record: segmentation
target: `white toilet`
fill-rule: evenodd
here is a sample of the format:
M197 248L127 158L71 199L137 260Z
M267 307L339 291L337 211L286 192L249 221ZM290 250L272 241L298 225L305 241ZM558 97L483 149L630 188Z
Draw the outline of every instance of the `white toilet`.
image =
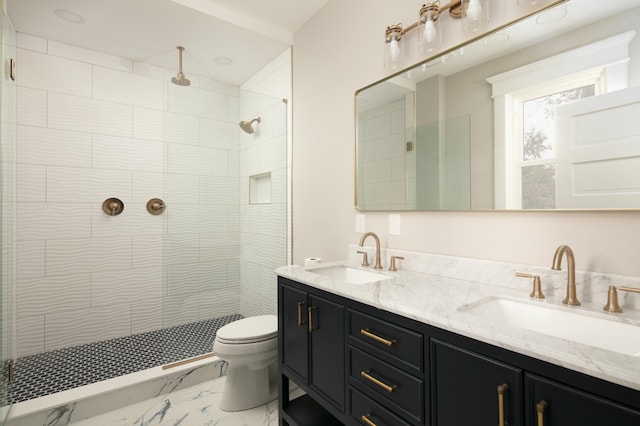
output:
M213 350L219 358L228 362L229 366L220 407L223 411L240 411L252 408L266 403L277 398L277 389L276 370L278 325L277 316L271 315L265 315L246 318L228 324L218 329L213 346Z

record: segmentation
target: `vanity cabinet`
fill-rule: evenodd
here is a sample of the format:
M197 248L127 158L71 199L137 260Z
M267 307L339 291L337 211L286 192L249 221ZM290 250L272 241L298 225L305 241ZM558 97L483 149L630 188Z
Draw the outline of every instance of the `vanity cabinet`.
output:
M279 277L279 364L280 372L296 383L306 391L312 393L333 411L342 412L345 404L344 335L344 306L318 294L301 288L298 284ZM313 401L305 401L307 397L287 407L291 412L291 416L298 419L299 424L314 424L306 417L310 412L314 412L321 424L342 424L333 420L330 414L320 407L311 407ZM283 386L288 390L288 381Z
M378 426L458 426L463 425L560 426L572 425L591 426L613 425L622 426L640 426L640 391L612 383L382 310L279 276L279 401L280 425L287 426L373 425ZM307 394L302 397L289 400L289 381L297 383Z
M433 338L430 343L431 355L432 400L432 423L439 426L477 425L522 426L523 422L522 403L522 370L509 365Z

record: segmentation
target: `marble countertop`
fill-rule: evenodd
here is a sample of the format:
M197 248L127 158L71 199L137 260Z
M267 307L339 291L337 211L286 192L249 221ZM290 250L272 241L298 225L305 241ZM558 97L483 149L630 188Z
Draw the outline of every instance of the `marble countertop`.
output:
M354 285L308 271L319 267L286 266L275 270L278 275L393 313L484 342L488 343L634 389L640 390L640 353L633 356L586 344L489 320L480 315L457 309L488 297L497 297L544 305L552 309L560 309L580 315L604 318L640 327L640 311L625 309L624 315L611 315L602 310L603 303L592 303L588 301L579 307L569 307L562 305L560 291L552 292L546 299L533 301L529 297L530 287L519 284L514 289L504 285L494 285L476 281L472 278L454 278L444 275L411 271L387 272L386 268L381 273L389 277L378 281L364 284ZM368 270L348 261L323 263L322 267L342 265Z

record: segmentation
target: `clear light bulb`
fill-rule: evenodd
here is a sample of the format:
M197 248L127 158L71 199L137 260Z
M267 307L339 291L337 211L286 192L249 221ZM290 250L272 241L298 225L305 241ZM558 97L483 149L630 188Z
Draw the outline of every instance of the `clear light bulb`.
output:
M395 37L391 39L389 48L389 52L390 58L392 62L399 60L400 56L400 47L397 39Z
M433 20L428 17L425 23L425 29L424 27L423 37L425 41L429 43L433 42L436 37L436 30L435 25Z
M466 13L467 17L469 17L471 20L476 21L480 19L482 12L482 7L480 1L481 0L470 0L469 3Z

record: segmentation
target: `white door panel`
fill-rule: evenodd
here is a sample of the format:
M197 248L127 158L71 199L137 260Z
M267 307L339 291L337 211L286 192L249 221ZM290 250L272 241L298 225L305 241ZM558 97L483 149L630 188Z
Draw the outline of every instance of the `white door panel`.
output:
M585 99L558 107L556 114L557 132L556 193L556 207L560 209L587 208L640 208L640 87L631 88ZM629 117L638 117L630 120Z

